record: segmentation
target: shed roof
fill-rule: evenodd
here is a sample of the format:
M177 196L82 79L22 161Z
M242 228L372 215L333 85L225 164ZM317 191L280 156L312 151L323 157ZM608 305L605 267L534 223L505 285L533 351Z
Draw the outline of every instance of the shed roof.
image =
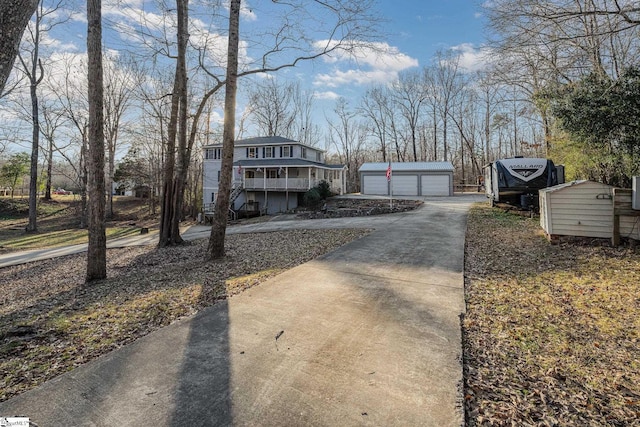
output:
M392 162L391 165L392 171L396 172L400 171L423 172L453 172L454 168L451 162ZM358 172L385 172L390 164L382 162L376 163L365 163L359 168Z
M577 180L545 188L538 190L542 193L551 193L564 190L568 188L579 186L587 184L594 184L605 187L611 187L609 185L593 181L587 180Z

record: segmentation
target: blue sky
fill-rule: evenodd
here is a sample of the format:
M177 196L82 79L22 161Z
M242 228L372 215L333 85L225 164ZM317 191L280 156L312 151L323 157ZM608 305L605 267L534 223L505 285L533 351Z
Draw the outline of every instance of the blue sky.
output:
M392 1L386 0L380 0L380 5L383 16L389 19L388 30L390 32L389 43L397 46L405 53L419 60L421 66L427 64L437 50L472 44L477 47L483 43L483 22L479 8L473 0L425 0L421 1L403 0Z
M324 117L339 96L355 101L372 84L381 85L391 83L401 72L429 65L438 50L453 49L461 54L460 66L472 69L481 63L479 52L483 42L483 20L476 0L378 0L379 14L386 20L380 29L381 36L376 41L379 53L362 52L357 62L341 56L328 57L265 77L286 81L299 80L302 86L316 95L320 120L324 122ZM142 19L149 28L161 34L167 23L171 24L174 16L161 14L155 9L153 0L103 0L103 15L105 22L105 40L107 47L116 51L120 49L139 50L141 40L135 31ZM72 20L56 28L46 36L46 60L55 67L61 51L82 60L85 50L86 24L84 2L77 2ZM190 30L192 43L202 46L206 43L212 60L224 61L226 43L223 17L212 24L210 11L205 8L198 9L197 3L208 0L192 0L194 9L190 17L192 21ZM240 31L267 24L274 19L269 0L246 0L242 3L251 10L244 10ZM260 58L260 52L247 43L245 55ZM244 106L239 98L238 114L242 114ZM221 121L221 108L212 120ZM169 29L168 38L174 37Z

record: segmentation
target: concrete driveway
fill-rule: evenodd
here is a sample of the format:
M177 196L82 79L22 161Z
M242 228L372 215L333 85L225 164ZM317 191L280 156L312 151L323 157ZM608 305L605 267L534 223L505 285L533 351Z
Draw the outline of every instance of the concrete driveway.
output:
M482 199L471 195L427 200L424 207L412 212L353 220L352 226L376 227L374 232L331 253L290 270L261 285L201 312L195 317L175 323L0 405L0 416L26 415L39 425L102 426L118 425L191 426L288 426L381 425L459 426L463 424L460 316L464 311L463 255L466 214L471 202ZM294 221L308 228L322 226L320 222ZM349 221L337 221L342 226Z

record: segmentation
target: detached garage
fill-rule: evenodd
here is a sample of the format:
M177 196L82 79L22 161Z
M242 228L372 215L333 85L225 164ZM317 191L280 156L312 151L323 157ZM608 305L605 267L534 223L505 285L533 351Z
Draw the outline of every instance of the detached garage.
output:
M388 163L364 163L359 170L361 194L368 195L389 195L391 189L393 196L453 196L453 165L449 162L395 162L391 164L392 173L391 182L386 178Z

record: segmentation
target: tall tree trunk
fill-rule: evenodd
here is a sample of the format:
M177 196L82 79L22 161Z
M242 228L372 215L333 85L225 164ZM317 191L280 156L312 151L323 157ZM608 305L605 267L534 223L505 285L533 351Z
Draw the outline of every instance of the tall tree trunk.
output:
M47 139L48 144L47 159L47 171L45 191L44 200L51 200L52 175L53 151L53 138L49 137Z
M208 247L208 258L215 259L223 257L225 253L225 238L228 214L233 162L236 99L238 63L239 29L239 19L241 0L230 0L228 51L225 98L221 175L218 196L216 201L212 226Z
M109 149L109 157L107 165L107 171L106 178L105 187L107 194L105 214L106 218L112 219L114 215L113 204L113 178L115 171L115 159L114 161L115 150Z
M183 214L183 203L185 190L185 186L190 160L190 153L187 146L187 123L188 125L187 95L186 50L188 38L188 0L181 0L178 12L179 26L179 30L182 29L182 35L179 41L179 56L185 58L181 63L180 77L181 81L179 93L180 105L179 103L178 140L177 163L173 203L173 214L171 220L171 228L172 244L181 244L183 240L180 235L179 225Z
M24 31L30 19L37 7L39 0L3 0L0 10L0 96L3 94L6 82L10 74L17 55L19 50L19 45Z
M184 190L184 184L180 185L180 179L183 153L179 153L179 159L178 170L176 170L176 138L179 137L179 150L186 145L187 102L186 50L188 39L188 0L177 0L177 10L178 26L177 30L178 46L178 55L177 59L174 85L172 97L171 116L168 128L168 135L162 200L159 243L160 247L177 244L183 241L179 233L179 223L181 215L182 194Z
M21 59L25 71L28 76L30 84L30 93L32 112L32 145L30 169L29 200L29 205L28 224L26 228L27 233L37 233L37 219L38 173L39 139L40 134L39 111L37 89L44 76L44 71L39 58L40 26L42 17L41 13L37 13L34 31L33 48L30 67ZM40 71L40 75L38 77L38 71Z
M175 170L175 145L177 130L179 100L178 91L179 93L178 65L177 65L172 97L171 114L170 120L168 126L168 133L163 174L163 184L161 198L161 214L158 246L163 247L170 244L171 230L171 221L173 214L173 194L174 183L173 179Z
M29 205L28 224L25 230L29 233L37 233L37 205L38 173L39 139L40 133L37 88L38 82L36 74L37 72L37 64L34 64L37 60L37 52L34 55L34 63L32 70L30 89L32 108L32 146L30 168L29 199ZM34 51L37 51L37 43Z
M86 130L82 137L83 139L80 154L80 166L79 170L80 176L80 197L81 201L80 212L80 222L79 227L83 229L88 227L88 212L87 189L87 183L88 179L87 172L87 151Z
M105 221L105 193L104 160L105 153L104 138L103 92L102 40L101 17L101 0L87 0L87 13L88 29L87 38L88 72L89 128L88 183L89 209L89 236L87 258L87 271L86 278L87 282L106 278L106 244Z

